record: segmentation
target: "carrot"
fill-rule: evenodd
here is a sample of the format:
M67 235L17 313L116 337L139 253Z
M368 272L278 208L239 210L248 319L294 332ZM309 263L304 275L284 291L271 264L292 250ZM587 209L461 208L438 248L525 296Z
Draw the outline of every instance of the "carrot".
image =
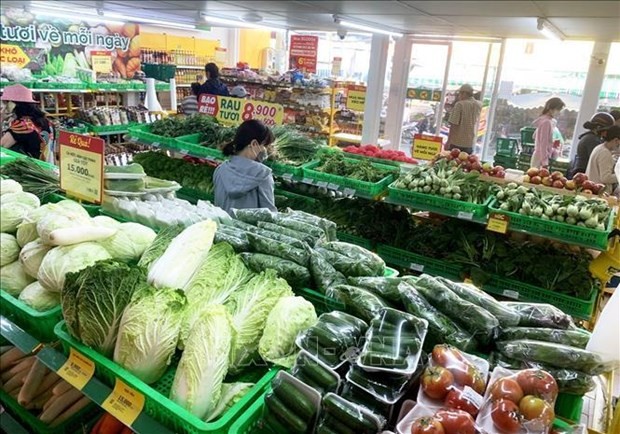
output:
M124 428L124 424L117 419L109 413L104 416L106 419L102 424L99 429L98 434L120 434L123 428Z
M13 365L10 369L8 369L1 374L1 378L3 382L7 381L16 374L21 371L25 369L29 369L34 362L35 357L22 358L18 363Z
M25 356L23 352L16 347L15 347L0 355L0 367L7 367L16 361Z
M88 405L92 401L87 397L82 394L82 397L72 405L53 420L51 422L49 426L53 428L61 424L77 413Z
M67 382L63 380L54 387L53 392L54 395L61 395L72 388L73 386Z
M17 387L21 387L25 378L29 371L27 370L22 370L16 374L7 381L4 386L4 390L9 391L13 390Z
M7 345L5 346L0 346L0 355L3 354L13 348L15 347L12 345Z
M31 408L34 409L43 410L45 403L49 401L52 397L53 396L51 387L48 390L38 396L30 402Z
M21 389L18 398L19 405L27 405L36 395L36 393L46 375L49 371L40 359L37 358L28 373L24 381L24 385Z
M62 395L55 398L52 404L47 407L39 417L42 423L48 424L63 412L71 406L83 396L81 392L77 389L73 388Z
M92 428L90 432L90 434L97 434L99 433L99 429L103 422L105 417L105 416L107 413L100 417L96 423Z
M35 396L36 397L43 393L48 391L52 392L53 388L58 384L61 379L55 372L49 372L45 377L36 391Z

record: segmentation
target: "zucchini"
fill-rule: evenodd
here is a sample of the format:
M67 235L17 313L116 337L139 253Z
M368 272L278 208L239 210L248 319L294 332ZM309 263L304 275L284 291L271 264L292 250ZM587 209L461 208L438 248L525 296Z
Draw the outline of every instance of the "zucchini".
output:
M402 343L399 345L394 345L394 342L390 343L373 342L371 341L367 347L367 351L377 353L395 355L405 357L410 354L413 355L419 351L420 347L419 341L415 340L413 341L409 341L406 343Z
M313 326L307 331L306 336L310 338L315 338L319 345L329 348L342 348L345 344L344 340L342 335L339 335L325 326L325 325L319 322Z
M289 433L302 434L307 432L308 425L293 412L288 409L273 393L265 395L265 403L270 413L287 429L286 432Z
M327 347L331 350L328 352L326 348L322 346L317 343L316 338L308 340L307 336L304 336L301 341L301 347L322 361L330 366L337 366L340 362L340 354L335 354L332 347Z
M306 396L291 383L283 380L278 383L280 384L272 385L273 391L277 398L283 402L286 402L288 407L289 408L304 421L308 421L312 419L316 413L316 409Z
M327 414L329 414L349 427L353 428L357 434L366 433L376 433L378 429L377 425L371 417L362 411L360 407L333 394L328 394L323 400L323 406Z

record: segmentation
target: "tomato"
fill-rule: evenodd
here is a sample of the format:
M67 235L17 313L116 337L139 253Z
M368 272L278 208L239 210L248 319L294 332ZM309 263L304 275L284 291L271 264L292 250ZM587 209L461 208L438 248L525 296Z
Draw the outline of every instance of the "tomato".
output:
M501 399L495 402L494 401L491 416L496 427L508 434L518 433L521 428L521 416L517 404L507 399Z
M531 395L527 395L519 402L519 409L524 418L528 420L532 420L539 419L547 426L551 425L555 416L554 411L550 404L542 399Z
M505 377L498 380L493 383L490 389L490 395L492 400L507 399L515 403L520 402L524 395L523 391L521 387L517 381L509 377Z
M414 421L414 422L411 428L411 434L445 434L445 430L441 423L437 420L431 417L423 417Z
M449 368L457 384L464 386L468 386L472 388L481 395L484 394L485 388L486 385L482 374L479 369L467 362L461 363L461 367L455 368Z
M460 410L438 410L434 417L436 419L442 424L446 434L475 434L475 422L472 416L467 412Z
M449 387L453 384L454 380L453 376L450 371L440 366L434 366L432 367L428 367L424 370L421 381L421 386L424 392L432 399L443 399L449 391Z
M532 395L540 397L549 402L553 402L558 394L558 387L556 382L552 375L545 371L536 369L521 370L517 375L517 381L521 387L525 395Z
M466 362L465 358L459 350L449 345L443 344L434 346L432 353L432 357L435 363L446 368L450 368L459 366Z
M455 388L450 390L445 398L444 405L449 408L462 410L473 416L477 415L479 410L477 406L471 401L467 398L461 390Z

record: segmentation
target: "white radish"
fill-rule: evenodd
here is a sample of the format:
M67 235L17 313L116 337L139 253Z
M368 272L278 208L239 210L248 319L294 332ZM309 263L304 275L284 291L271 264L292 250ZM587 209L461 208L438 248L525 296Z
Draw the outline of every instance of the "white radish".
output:
M51 245L60 246L78 244L90 241L99 241L110 237L116 234L117 230L108 227L94 226L82 226L80 227L57 229L53 231L49 234L49 241Z

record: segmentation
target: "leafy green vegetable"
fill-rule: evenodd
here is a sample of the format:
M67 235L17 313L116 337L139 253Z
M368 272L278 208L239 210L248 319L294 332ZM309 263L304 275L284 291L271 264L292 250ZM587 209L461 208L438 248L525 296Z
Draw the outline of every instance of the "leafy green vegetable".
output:
M253 271L259 273L268 269L272 269L276 271L278 276L286 280L292 287L299 288L305 288L310 286L311 282L311 275L307 268L290 261L275 256L258 253L241 253L240 256L246 265Z
M58 293L46 290L37 280L24 288L19 295L19 300L23 302L32 308L38 311L43 312L47 311L59 305L60 303L60 294Z
M339 242L330 242L322 244L316 248L337 270L348 276L383 276L385 269L385 263L379 256L359 246L347 243Z
M380 181L390 175L398 172L395 170L384 170L376 168L372 163L366 160L351 159L345 158L344 153L340 152L323 153L320 157L321 163L312 170L315 170L362 181L375 183Z
M22 290L35 280L26 273L22 265L18 260L11 263L0 267L0 288L16 298L22 291Z
M567 345L579 348L585 348L592 334L585 330L575 328L566 330L551 328L525 327L510 327L502 329L500 340L511 340L526 339L551 342Z
M325 294L331 286L342 284L346 284L346 277L341 272L337 271L323 255L319 250L313 250L310 259L310 267L315 286Z
M307 162L311 160L323 145L320 141L310 138L306 135L299 132L287 126L278 126L271 129L276 139L273 145L275 152L270 158L285 164L299 165Z
M114 361L119 364L146 383L151 384L159 380L169 365L176 349L178 339L187 302L185 295L181 290L167 288L158 290L149 286L143 286L133 294L132 300L125 309L120 322L119 329L114 351Z
M302 266L307 266L309 263L309 252L303 249L293 247L286 243L267 238L257 234L249 233L247 235L251 249L257 252L279 257L285 259L292 261Z
M211 414L207 421L214 420L233 406L254 387L255 383L236 382L238 383L223 383L221 389L221 396L217 405Z
M387 303L379 297L366 289L356 287L349 285L338 285L331 287L328 291L328 296L331 296L344 302L346 310L353 315L366 321L372 320L384 307L388 307Z
M150 269L152 263L156 261L165 251L174 238L184 230L184 225L171 225L173 226L168 226L159 231L151 244L144 252L139 260L138 265L145 268Z
M0 233L0 267L4 266L16 261L19 256L20 251L20 247L15 236L5 233Z
M0 203L0 232L7 233L14 233L25 217L33 208L33 207L28 204L19 202ZM17 193L9 193L12 194L19 194Z
M138 260L156 238L156 233L150 228L137 223L128 222L122 223L118 226L116 234L99 242L111 255L115 259L126 261Z
M48 246L40 242L40 238L25 245L19 253L19 259L23 266L26 273L31 277L36 279L43 260L46 255L52 248L52 246Z

